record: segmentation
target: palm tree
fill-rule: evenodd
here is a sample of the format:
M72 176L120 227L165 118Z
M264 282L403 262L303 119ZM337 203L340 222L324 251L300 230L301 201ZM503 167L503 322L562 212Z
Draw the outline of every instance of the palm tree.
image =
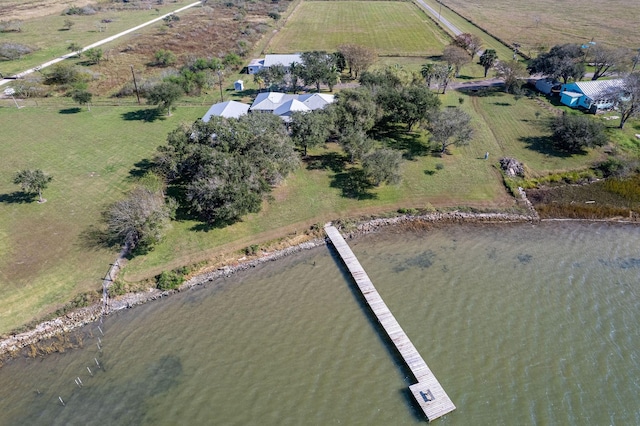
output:
M484 77L486 78L489 69L494 66L498 58L496 51L493 49L488 49L481 55L479 63L484 67Z
M426 83L427 87L431 86L432 79L434 78L435 68L435 64L433 63L427 63L423 65L422 64L421 70L420 72L423 78L425 78Z

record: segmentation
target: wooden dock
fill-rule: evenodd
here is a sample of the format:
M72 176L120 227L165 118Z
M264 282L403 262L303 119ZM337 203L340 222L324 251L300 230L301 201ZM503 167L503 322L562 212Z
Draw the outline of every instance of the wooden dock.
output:
M375 315L416 379L417 383L409 387L409 388L417 402L422 409L428 421L438 418L456 409L454 405L440 384L389 309L377 291L356 257L338 230L333 225L325 225L325 231L356 283L372 311Z

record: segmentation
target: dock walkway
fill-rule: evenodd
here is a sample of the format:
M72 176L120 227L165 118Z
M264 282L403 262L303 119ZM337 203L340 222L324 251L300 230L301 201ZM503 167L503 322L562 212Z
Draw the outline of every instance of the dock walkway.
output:
M325 231L355 281L366 301L416 379L417 383L408 387L429 421L436 419L456 409L454 405L440 384L389 309L377 291L356 257L338 230L333 225L325 225Z

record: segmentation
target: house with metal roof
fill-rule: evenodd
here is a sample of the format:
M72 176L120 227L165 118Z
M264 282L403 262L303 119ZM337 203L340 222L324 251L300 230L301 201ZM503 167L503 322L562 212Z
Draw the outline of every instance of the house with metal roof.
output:
M296 111L309 111L321 109L334 102L335 95L314 93L312 94L287 94L279 92L263 92L258 94L250 108L249 111L253 113L272 113L278 115L286 122L288 122L292 113Z
M282 65L288 67L293 63L300 64L302 63L301 54L267 54L264 59L253 59L249 64L247 68L249 74L254 74L258 72L263 68L268 68L275 65Z
M238 118L248 113L250 105L235 101L232 100L212 105L202 118L202 121L208 122L212 116L218 116L228 118Z
M616 101L615 96L616 91L622 90L623 86L623 79L614 79L612 80L600 80L568 83L563 85L560 94L560 99L561 103L573 108L583 108L595 113L599 110L609 109L613 107Z

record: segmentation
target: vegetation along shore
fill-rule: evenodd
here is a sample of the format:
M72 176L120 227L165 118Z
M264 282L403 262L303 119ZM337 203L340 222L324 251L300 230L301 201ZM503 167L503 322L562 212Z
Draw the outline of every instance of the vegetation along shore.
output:
M104 315L101 302L103 274L124 246L119 273L109 286L109 313L187 289L212 279L324 243L321 224L334 220L350 235L372 231L383 225L410 227L437 223L530 221L559 218L638 222L640 213L640 29L628 18L632 0L609 5L604 15L597 0L563 2L562 8L577 12L558 14L556 2L545 0L534 6L523 1L440 2L265 0L250 1L120 0L76 1L38 0L25 7L15 0L0 0L1 157L6 165L0 172L0 354L35 356L83 344L80 335L63 334ZM602 40L592 37L596 26L621 30L598 32ZM153 20L150 24L114 39L109 38Z

